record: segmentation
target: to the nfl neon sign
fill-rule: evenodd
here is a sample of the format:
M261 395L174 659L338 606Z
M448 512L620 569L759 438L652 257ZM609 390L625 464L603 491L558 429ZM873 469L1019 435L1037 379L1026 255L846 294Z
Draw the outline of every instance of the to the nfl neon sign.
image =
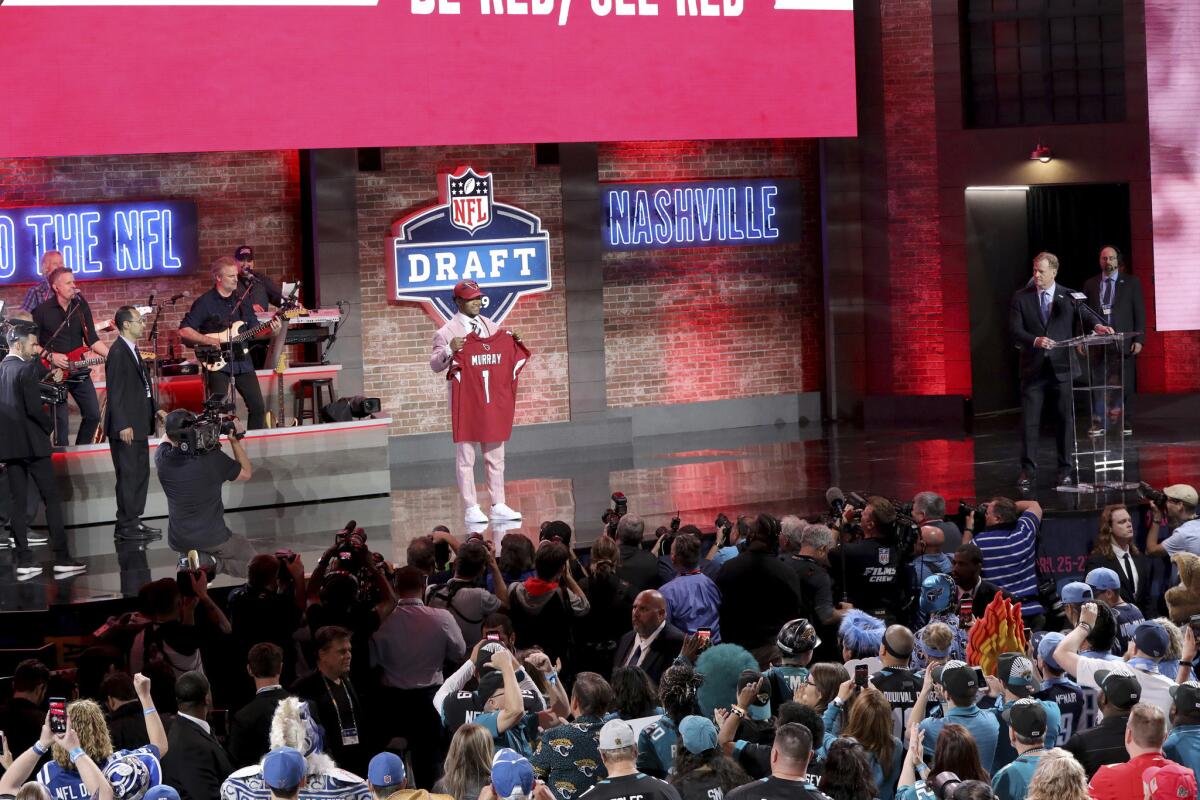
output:
M522 209L494 201L493 174L476 172L472 167L462 167L439 181L439 204L409 215L393 223L387 253L389 303L418 302L443 322L457 313L452 293L454 285L461 280L476 280L484 294L483 314L499 325L521 296L551 289L549 235L542 227L540 218Z

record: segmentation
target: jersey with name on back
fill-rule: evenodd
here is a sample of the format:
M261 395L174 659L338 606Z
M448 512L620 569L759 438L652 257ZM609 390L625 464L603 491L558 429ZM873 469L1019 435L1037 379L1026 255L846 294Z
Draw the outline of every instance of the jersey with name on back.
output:
M677 790L666 782L639 772L629 775L601 780L579 796L588 800L681 800Z
M465 340L463 347L455 354L447 374L451 387L451 411L454 442L505 442L511 437L519 374L530 359L530 351L509 332L503 331L489 338L482 338L472 332Z

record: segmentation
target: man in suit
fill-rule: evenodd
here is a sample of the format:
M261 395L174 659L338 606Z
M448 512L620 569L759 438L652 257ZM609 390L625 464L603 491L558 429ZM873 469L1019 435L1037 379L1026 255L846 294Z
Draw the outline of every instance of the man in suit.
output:
M256 690L254 699L241 708L231 719L229 749L235 766L242 767L256 765L270 749L269 733L278 702L290 695L281 685L283 651L277 644L265 642L254 645L249 651L247 670L254 681Z
M613 667L630 666L640 666L655 683L679 654L685 637L684 633L667 621L667 604L662 594L656 590L644 590L636 596L632 611L633 630L624 635L618 644Z
M958 589L954 607L959 609L964 601L971 603L972 617L982 618L988 605L998 592L1007 597L1012 597L998 586L982 578L983 562L983 554L979 546L970 541L961 545L955 552L952 560L951 575Z
M10 321L6 335L10 351L0 364L0 461L5 463L10 503L10 525L16 545L16 573L19 581L41 574L42 568L35 564L27 537L27 501L30 480L35 484L44 499L56 577L63 577L84 571L87 566L71 557L66 536L59 492L52 466L50 436L55 428L43 407L38 384L44 370L37 356L40 351L37 324L22 320Z
M1073 433L1069 428L1071 413L1071 366L1067 348L1056 348L1057 342L1072 338L1076 328L1074 308L1070 290L1056 283L1059 261L1052 253L1041 252L1033 260L1033 283L1015 293L1010 304L1010 334L1020 350L1020 371L1023 421L1023 443L1018 487L1024 491L1031 490L1036 480L1039 430L1043 405L1048 396L1052 403L1058 466L1057 485L1075 485L1076 479L1068 442ZM1096 333L1111 333L1112 329L1103 325L1087 325Z
M175 787L183 800L211 800L220 796L221 783L233 772L233 766L227 753L212 733L206 716L213 707L209 682L201 671L183 673L177 680L175 690L178 707L178 713L168 736L168 751L162 762L162 783Z
M635 594L644 590L658 588L661 584L656 557L642 547L645 525L641 517L631 514L625 514L618 523L616 532L621 558L621 563L617 570L617 576L629 584L630 590Z
M1091 278L1083 285L1088 305L1103 318L1118 332L1136 334L1125 341L1121 364L1123 384L1124 435L1131 435L1132 398L1135 382L1135 358L1143 348L1146 317L1142 288L1139 280L1123 271L1123 257L1115 246L1106 246L1099 252L1101 274ZM1093 400L1093 432L1102 432L1105 425L1104 413L1107 405L1110 424L1118 421L1121 406L1114 401L1105 404L1102 391ZM1102 380L1102 368L1098 357L1102 351L1096 349L1092 366L1093 381Z
M467 523L484 524L491 520L520 520L522 515L505 504L504 486L505 442L479 443L485 462L486 483L492 505L490 514L484 514L478 503L474 478L475 442L456 443L456 473L461 496L465 505L464 519ZM482 338L490 338L499 330L494 323L480 315L484 295L475 281L460 281L454 288L454 299L459 312L436 332L433 340L430 367L434 373L441 373L449 367L455 354L464 346L466 337L473 333ZM520 335L513 331L512 336L518 342L522 341Z
M150 541L161 537L161 530L144 524L141 519L145 506L149 482L149 454L147 440L153 430L157 409L151 386L148 369L137 349L137 341L144 332L145 323L139 310L126 304L117 310L114 321L119 333L118 341L110 348L105 364L105 374L107 398L104 423L116 476L117 509L115 532L117 540L134 541Z

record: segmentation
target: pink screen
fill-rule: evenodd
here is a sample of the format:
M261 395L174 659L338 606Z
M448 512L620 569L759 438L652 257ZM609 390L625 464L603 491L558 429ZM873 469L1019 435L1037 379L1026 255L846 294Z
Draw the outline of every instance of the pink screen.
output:
M1196 265L1200 254L1200 127L1197 123L1197 110L1200 104L1200 5L1196 0L1146 0L1148 76L1154 242L1155 284L1165 289L1155 292L1157 330L1200 330L1200 271Z
M458 0L377 0L377 5L351 5L356 0L325 0L329 4L248 5L105 6L106 0L56 0L73 5L44 7L45 0L9 0L0 5L0 51L3 57L0 157L20 156L530 142L849 136L856 134L852 0Z

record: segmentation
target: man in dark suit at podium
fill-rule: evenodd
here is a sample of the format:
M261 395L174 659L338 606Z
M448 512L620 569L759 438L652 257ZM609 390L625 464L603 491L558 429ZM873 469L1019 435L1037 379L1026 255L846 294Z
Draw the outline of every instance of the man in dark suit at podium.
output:
M1083 285L1088 305L1117 332L1137 334L1124 342L1125 349L1122 360L1123 383L1124 435L1131 435L1132 398L1135 384L1135 358L1143 347L1146 318L1142 288L1139 279L1124 272L1123 256L1115 246L1106 246L1099 252L1101 274L1090 279ZM1103 419L1105 405L1101 397L1099 403L1093 402L1093 432L1101 432L1107 422ZM1093 362L1092 371L1095 376L1098 364ZM1109 403L1109 414L1113 411L1113 403ZM1110 420L1107 424L1113 424L1117 420Z
M1077 479L1070 457L1068 439L1075 434L1069 428L1071 413L1071 367L1068 349L1054 345L1072 337L1076 329L1075 312L1070 290L1056 283L1059 262L1055 255L1042 251L1033 260L1033 283L1015 293L1010 306L1010 334L1020 350L1020 373L1023 420L1023 441L1018 488L1024 491L1032 488L1036 481L1039 429L1043 404L1048 396L1052 404L1058 467L1056 481L1058 485L1073 486ZM1113 329L1100 325L1093 325L1093 332L1110 333Z

